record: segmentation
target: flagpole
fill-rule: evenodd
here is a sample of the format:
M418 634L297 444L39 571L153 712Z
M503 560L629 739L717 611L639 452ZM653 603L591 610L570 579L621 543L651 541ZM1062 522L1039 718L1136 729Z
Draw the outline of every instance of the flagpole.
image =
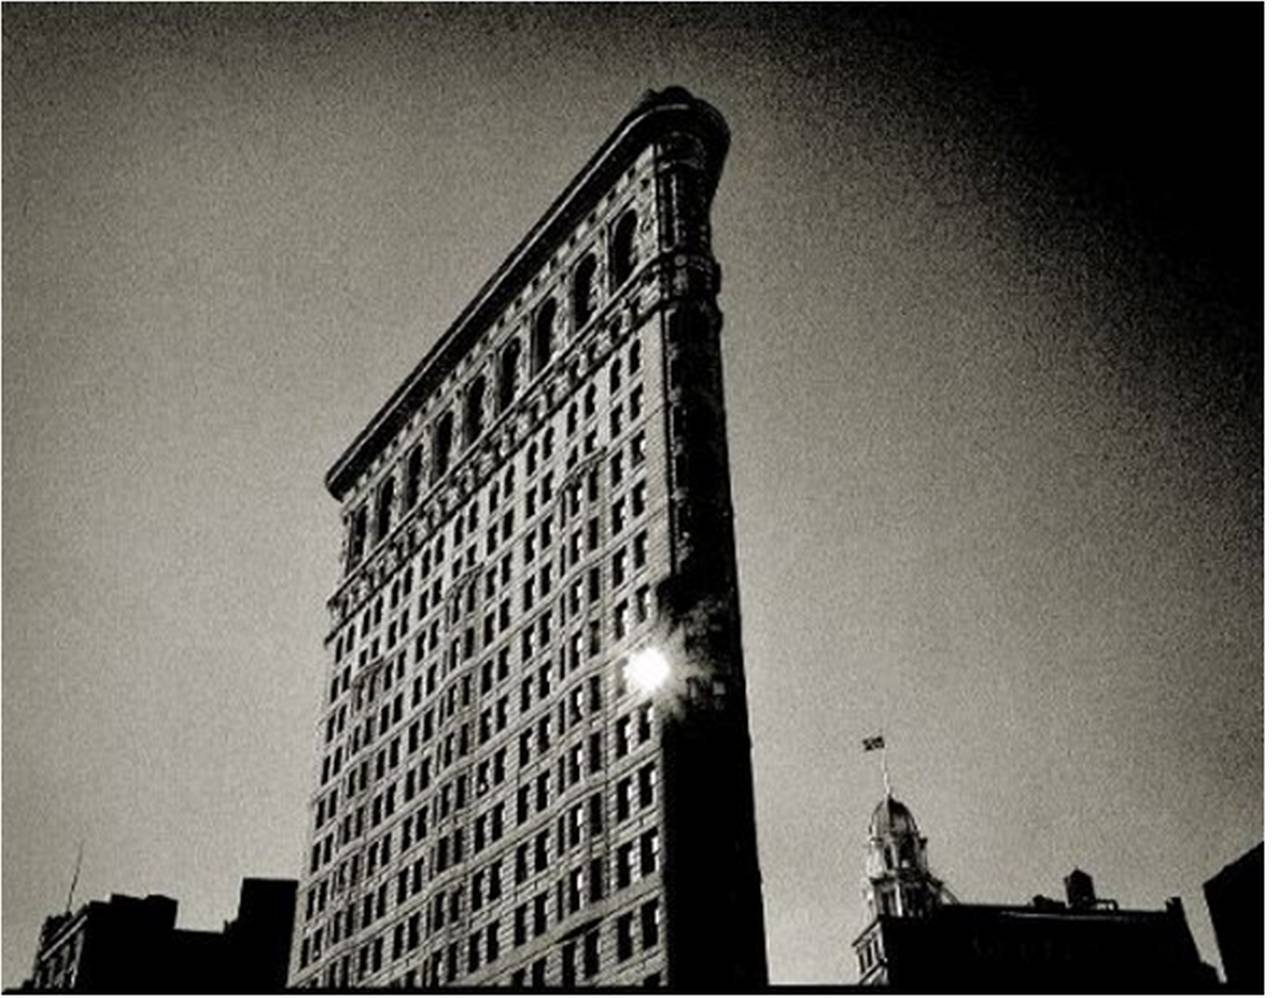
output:
M891 785L887 760L887 739L885 739L882 727L880 736L882 744L882 777L886 802L891 798Z

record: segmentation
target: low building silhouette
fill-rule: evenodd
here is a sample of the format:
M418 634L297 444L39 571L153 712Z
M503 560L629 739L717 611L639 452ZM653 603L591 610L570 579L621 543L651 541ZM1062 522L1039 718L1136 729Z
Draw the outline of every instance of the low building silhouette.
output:
M1237 860L1229 864L1205 883L1204 890L1228 988L1242 993L1261 993L1263 989L1264 901L1263 844L1260 843Z
M47 917L42 927L31 977L24 983L23 990L101 992L261 992L284 988L294 913L296 881L246 878L242 883L237 917L220 932L176 928L177 900L157 893L141 898L113 893L107 901L91 900L76 910Z
M1112 901L1097 898L1090 875L1076 869L1065 880L1067 901L1038 896L1028 905L960 904L928 867L924 840L908 807L886 794L873 813L868 834L864 889L870 923L853 943L859 986L883 986L907 992L1057 992L1202 991L1217 986L1213 968L1201 962L1179 898L1170 899L1163 910L1127 910Z

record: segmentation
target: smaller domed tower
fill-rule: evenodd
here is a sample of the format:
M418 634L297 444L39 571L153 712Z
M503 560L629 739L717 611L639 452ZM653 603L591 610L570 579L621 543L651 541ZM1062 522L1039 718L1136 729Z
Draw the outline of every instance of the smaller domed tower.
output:
M945 889L941 881L931 875L928 866L925 837L921 835L914 818L906 805L886 793L873 812L869 825L866 853L864 893L869 921L881 916L906 917L922 917L933 911L942 901Z

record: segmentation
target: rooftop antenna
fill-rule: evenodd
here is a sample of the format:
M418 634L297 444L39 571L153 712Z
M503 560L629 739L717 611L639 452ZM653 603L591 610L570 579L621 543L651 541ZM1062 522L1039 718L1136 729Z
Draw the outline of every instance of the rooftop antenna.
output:
M82 838L79 842L76 861L68 892L65 911L71 912L74 893L77 884L81 869L84 842Z

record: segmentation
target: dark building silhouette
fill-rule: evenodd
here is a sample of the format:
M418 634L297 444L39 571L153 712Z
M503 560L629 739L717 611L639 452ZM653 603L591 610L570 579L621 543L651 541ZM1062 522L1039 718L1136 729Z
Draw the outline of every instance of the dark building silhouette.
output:
M143 898L114 894L106 901L90 901L74 912L49 916L42 927L32 975L22 990L71 990L85 992L258 992L282 989L291 934L296 881L247 879L242 884L238 917L219 932L175 928L178 901L159 894Z
M1263 989L1264 949L1264 898L1263 843L1259 844L1205 882L1204 891L1222 961L1227 987L1234 991L1249 993L1261 993Z
M228 968L226 978L228 990L242 992L283 990L287 983L288 963L294 923L297 888L296 880L247 878L242 883L236 919L224 925L223 936Z
M871 922L853 943L859 985L888 987L907 992L1059 992L1202 991L1217 986L1213 969L1201 962L1179 898L1170 899L1163 911L1128 910L1096 897L1091 877L1077 869L1065 879L1067 902L1037 896L1029 905L964 904L958 902L929 870L924 849L925 842L908 808L888 795L874 810L868 834L865 892Z
M610 985L749 988L765 984L766 971L722 386L718 265L711 252L710 209L730 136L712 107L675 88L648 94L624 119L329 471L325 484L341 504L344 544L330 618L300 909L290 980L302 987L500 985L560 987Z

